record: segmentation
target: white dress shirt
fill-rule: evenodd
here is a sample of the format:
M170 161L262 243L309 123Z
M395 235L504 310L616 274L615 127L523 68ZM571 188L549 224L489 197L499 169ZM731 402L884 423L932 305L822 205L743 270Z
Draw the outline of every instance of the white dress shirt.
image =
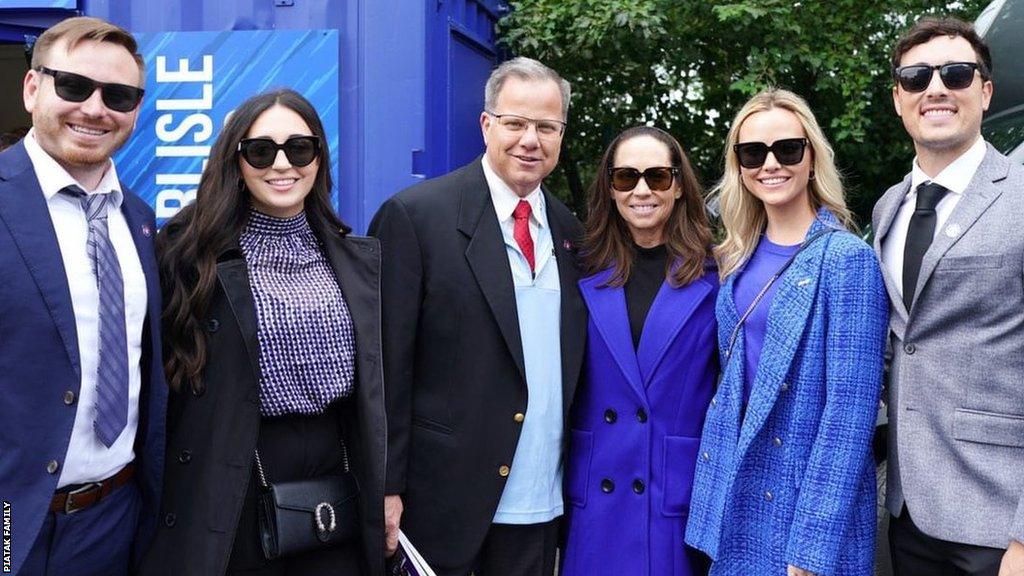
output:
M984 139L979 136L975 143L965 152L945 168L934 178L930 178L920 167L916 158L913 160L910 189L899 208L886 237L882 241L882 259L901 297L903 293L903 269L905 244L910 221L916 206L916 190L920 184L930 181L941 185L950 190L936 207L936 220L935 235L939 234L973 178L985 156L986 148Z
M96 190L88 190L68 174L66 170L42 149L35 139L33 128L23 141L46 201L58 242L70 292L75 320L81 371L81 383L75 406L75 419L67 452L57 487L103 480L115 474L134 459L133 447L138 424L138 410L141 382L141 337L147 306L146 281L134 242L121 209L123 195L112 160ZM99 343L99 295L97 282L87 250L88 224L80 200L58 192L70 184L76 184L89 194L111 193L112 198L108 205L109 237L118 256L124 283L125 311L129 386L127 426L109 449L103 445L95 434L94 429ZM54 409L71 409L62 404L59 396L54 398Z

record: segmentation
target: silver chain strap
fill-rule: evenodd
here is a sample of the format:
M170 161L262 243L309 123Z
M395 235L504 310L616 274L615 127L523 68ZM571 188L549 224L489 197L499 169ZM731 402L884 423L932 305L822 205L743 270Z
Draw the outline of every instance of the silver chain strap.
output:
M262 488L270 488L269 484L267 481L258 450L254 448L256 470L260 484ZM343 438L341 441L343 467L346 473L350 472L349 459L346 445Z

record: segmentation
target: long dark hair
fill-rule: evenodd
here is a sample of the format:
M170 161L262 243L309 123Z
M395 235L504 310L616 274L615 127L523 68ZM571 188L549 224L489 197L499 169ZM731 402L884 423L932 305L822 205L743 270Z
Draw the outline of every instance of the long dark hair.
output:
M585 273L591 275L610 267L614 269L607 285L620 286L629 278L635 255L634 243L627 224L618 212L608 170L613 167L616 151L622 143L635 137L649 136L664 144L669 151L672 165L680 170L675 180L683 195L675 203L665 227L665 243L670 256L665 275L673 287L686 285L704 274L705 264L710 255L712 236L700 184L687 157L678 141L666 132L655 127L639 126L622 131L609 145L600 162L595 179L588 191L588 212L582 254Z
M313 106L301 95L291 89L279 89L254 96L240 105L230 117L214 145L200 181L195 202L182 210L164 228L157 238L156 245L164 302L162 317L164 369L171 389L181 391L187 386L198 393L204 386L201 376L207 360L206 339L203 328L217 283L216 268L218 256L237 245L238 238L247 220L251 196L244 184L237 153L238 144L261 114L272 107L279 105L296 112L322 142L317 173L311 190L304 200L304 210L312 230L320 239L331 233L346 233L350 230L336 216L330 202L332 186L329 151L322 123Z

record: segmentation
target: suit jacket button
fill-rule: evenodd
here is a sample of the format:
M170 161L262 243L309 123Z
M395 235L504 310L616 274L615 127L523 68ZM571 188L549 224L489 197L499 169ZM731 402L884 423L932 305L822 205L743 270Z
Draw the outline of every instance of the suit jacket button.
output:
M498 470L499 475L502 477L507 477L510 473L510 467L507 465L501 465Z
M608 408L604 413L604 420L610 424L614 424L617 420L617 414L615 410Z
M167 513L163 519L165 526L169 527L173 527L176 523L176 515L173 513Z
M76 396L74 392L70 390L66 390L63 394L62 398L64 403L69 406L75 404Z
M525 419L525 415L522 412L518 412L514 414L513 418L514 422L518 423L522 423Z
M639 479L635 479L632 485L633 491L637 494L643 494L645 490L645 485L643 481Z
M916 350L916 346L913 344L905 344L904 349L905 353L909 355L913 355L914 354Z
M768 491L767 490L764 494L765 500L769 502L773 500L773 496L772 492Z
M49 474L55 474L59 469L60 465L57 460L52 460L47 463L46 469Z
M615 488L614 482L610 479L606 478L601 481L601 489L604 493L608 494L613 492Z
M647 423L648 417L646 411L642 408L638 408L636 413L636 417L639 423Z
M178 461L183 464L188 464L191 460L192 455L190 450L185 449L180 451L178 458Z
M781 438L777 437L776 436L773 440L773 442L776 447L780 447L782 446L782 442Z
M212 318L207 321L206 326L207 332L214 333L218 331L220 324L219 320L215 318Z

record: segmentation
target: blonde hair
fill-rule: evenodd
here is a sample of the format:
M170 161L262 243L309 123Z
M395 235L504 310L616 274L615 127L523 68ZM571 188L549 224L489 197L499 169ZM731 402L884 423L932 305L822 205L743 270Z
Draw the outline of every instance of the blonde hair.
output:
M753 114L778 108L791 112L799 119L807 138L812 155L812 178L808 184L808 195L813 211L825 206L848 230L853 228L852 215L846 206L841 176L834 162L834 152L805 100L793 92L772 88L756 94L738 111L729 131L724 150L725 166L722 178L710 193L718 197L720 214L726 233L724 241L713 250L719 265L719 277L723 280L743 265L752 254L766 225L767 218L763 203L747 190L742 181L740 166L732 146L738 142L740 128L745 120Z
M73 17L64 20L49 28L41 34L34 45L31 60L31 66L33 70L47 64L47 59L54 46L61 40L65 41L64 49L69 52L84 40L91 40L99 42L106 42L121 46L129 52L137 64L140 75L139 86L143 86L145 79L144 60L138 52L137 42L129 32L118 26L100 19L91 17Z

